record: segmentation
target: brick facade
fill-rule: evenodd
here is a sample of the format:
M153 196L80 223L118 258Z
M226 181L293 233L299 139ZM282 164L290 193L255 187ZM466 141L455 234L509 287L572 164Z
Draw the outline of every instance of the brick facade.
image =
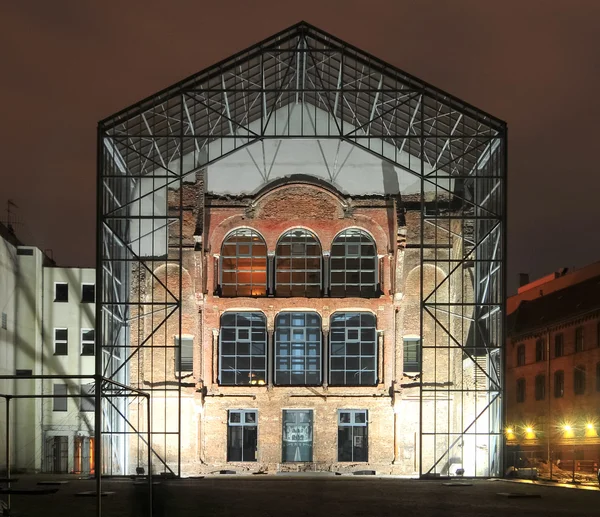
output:
M132 295L138 300L164 302L178 295L181 277L181 329L176 312L168 318L168 309L145 313L131 326L131 343L135 349L156 328L130 365L131 384L144 389L156 388L158 396L153 400L153 428L168 432L177 420L176 401L181 382L181 447L183 475L226 469L274 472L278 470L322 470L335 471L373 469L380 473L414 474L418 472L420 395L418 375L403 373L403 337L419 337L430 346L423 348L423 382L433 385L447 385L450 379L467 379L473 372L463 373L462 352L439 332L433 319L424 314L422 337L420 300L421 276L425 295L434 291L437 302L468 300L473 291L457 285L471 285L464 270L445 279L450 272L446 264L420 266L421 240L420 211L403 207L400 197L373 196L353 199L314 181L289 181L247 197L226 198L204 195L201 173L193 184L184 184L182 190L169 190L169 202L175 208L183 198L183 235L171 228L169 242L175 249L181 238L183 272L175 265L153 267L151 263L132 275ZM259 311L266 316L268 333L272 335L277 314L283 311L313 311L321 316L324 344L326 340L331 316L337 311L367 312L376 316L377 342L377 382L376 386L328 387L324 370L322 385L314 387L261 385L223 386L218 381L220 318L225 311ZM380 295L372 298L222 297L218 295L220 245L229 233L238 228L252 228L264 238L269 253L273 255L280 235L293 228L310 229L320 242L324 256L328 256L334 236L349 227L364 230L376 244ZM313 462L302 463L282 463L282 410L295 408L313 410ZM368 410L368 463L338 462L338 413L340 409ZM254 409L258 411L257 462L227 462L228 410ZM471 413L477 405L430 393L424 396L423 415L430 421L441 407L453 406L452 419L435 423L436 432L460 432L460 412ZM193 336L193 372L184 375L175 371L175 336L180 335ZM427 258L449 259L462 253L460 240L450 236L446 247L429 246L424 252ZM439 438L422 449L423 462L433 462L440 449L449 446L448 438ZM176 450L178 440L168 438L153 442L154 449L163 454ZM439 315L438 321L458 335L461 318ZM129 418L140 419L139 429L144 429L144 406L138 411L132 404ZM433 228L424 228L424 244L437 242ZM131 440L130 458L138 457L139 441ZM451 228L460 235L461 227Z

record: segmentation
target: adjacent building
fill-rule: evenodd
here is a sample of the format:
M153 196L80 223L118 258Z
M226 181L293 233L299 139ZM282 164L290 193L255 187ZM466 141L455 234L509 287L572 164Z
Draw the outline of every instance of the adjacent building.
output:
M86 381L65 379L35 379L30 376L94 375L95 331L95 269L59 267L43 252L36 247L23 245L9 228L0 224L0 303L2 323L0 331L0 368L3 375L18 375L18 379L0 380L0 394L15 396L11 400L11 467L18 471L67 473L71 472L88 473L93 469L90 453L93 448L93 406L89 398L79 396L90 390ZM2 399L0 415L0 465L5 463L6 424L5 409L6 399Z
M525 277L516 295L509 298L506 305L509 313L506 352L507 439L510 464L516 463L517 457L546 460L550 457L554 463L572 466L573 459L577 469L597 469L600 458L600 315L600 262L574 271L564 269L529 283Z

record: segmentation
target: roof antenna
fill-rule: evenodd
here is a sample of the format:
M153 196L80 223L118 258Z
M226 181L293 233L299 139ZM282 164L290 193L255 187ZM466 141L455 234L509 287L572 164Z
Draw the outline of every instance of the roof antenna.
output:
M11 233L15 234L15 230L14 225L21 224L17 220L15 212L13 208L20 208L11 199L7 199L7 206L6 210L7 214L7 219L5 222L7 228Z

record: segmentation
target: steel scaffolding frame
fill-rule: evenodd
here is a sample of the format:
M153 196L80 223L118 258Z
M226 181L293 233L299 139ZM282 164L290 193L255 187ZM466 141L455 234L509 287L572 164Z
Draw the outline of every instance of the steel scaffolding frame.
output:
M269 38L98 123L97 337L103 352L96 355L96 375L130 386L132 369L139 372L142 349L153 346L150 358L178 346L168 343L167 325L182 330L183 180L231 154L271 140L310 139L320 143L330 138L352 145L420 179L420 241L433 234L434 248L450 250L445 256L420 245L420 266L432 265L445 273L430 291L420 276L421 336L428 327L436 338L422 344L424 357L429 349L433 360L451 352L460 358L460 367L448 360L446 370L434 368L433 378L420 377L420 475L440 474L453 456L483 458L475 474L489 476L501 473L502 443L502 349L504 330L506 235L506 123L318 29L302 22ZM177 476L181 474L181 383L170 385L165 372L153 372L148 385L134 387L150 393L155 416L162 401L163 422L151 424L152 446L156 465ZM127 474L132 462L124 436L140 434L140 421L131 421L126 403L109 409L99 390L96 395L96 430L115 437L109 441L111 464L103 467L110 473ZM252 163L266 182L270 178L266 160ZM301 106L300 129L288 123L296 106ZM143 292L140 286L149 279L161 294ZM178 283L174 287L167 276L155 271L177 271ZM328 173L332 183L337 179L337 155ZM177 415L176 422L166 418L168 403ZM424 449L434 451L432 461L423 457ZM101 464L102 451L96 447L96 466Z

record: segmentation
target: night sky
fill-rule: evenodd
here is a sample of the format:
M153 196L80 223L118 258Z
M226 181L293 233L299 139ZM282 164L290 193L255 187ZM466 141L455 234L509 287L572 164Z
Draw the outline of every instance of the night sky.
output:
M578 267L600 259L600 196L600 170L598 166L600 105L600 1L596 0L410 1L347 0L343 1L166 1L146 0L109 1L22 0L2 3L0 10L0 165L2 221L8 197L18 205L17 234L27 243L51 250L59 265L94 266L95 253L96 124L101 119L303 19L312 24L508 122L509 129L509 288L514 291L518 272L528 272L535 278L563 266Z

